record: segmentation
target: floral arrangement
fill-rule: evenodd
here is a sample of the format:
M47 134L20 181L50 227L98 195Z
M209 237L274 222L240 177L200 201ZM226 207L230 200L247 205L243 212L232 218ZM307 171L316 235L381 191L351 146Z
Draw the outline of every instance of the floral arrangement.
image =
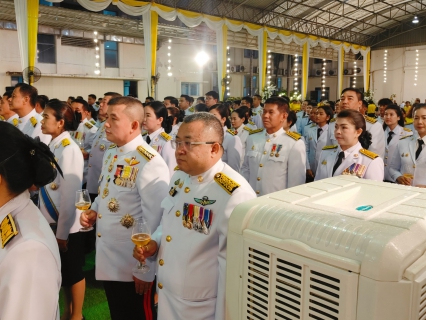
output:
M371 103L375 103L374 100L374 91L368 90L365 92L364 93L364 98L367 102Z
M276 89L276 86L274 85L268 85L270 86L265 86L262 90L261 95L263 100L265 100L272 96L272 95Z

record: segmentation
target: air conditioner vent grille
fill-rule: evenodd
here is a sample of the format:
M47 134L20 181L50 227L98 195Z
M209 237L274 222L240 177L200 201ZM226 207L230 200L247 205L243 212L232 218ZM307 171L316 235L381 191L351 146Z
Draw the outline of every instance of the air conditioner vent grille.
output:
M419 320L425 320L426 318L426 284L424 284L421 288L420 292L419 303Z

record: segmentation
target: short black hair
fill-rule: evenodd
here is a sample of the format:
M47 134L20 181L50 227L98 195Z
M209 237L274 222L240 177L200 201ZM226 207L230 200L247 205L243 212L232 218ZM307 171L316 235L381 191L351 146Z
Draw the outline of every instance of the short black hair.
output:
M219 100L219 94L215 91L210 91L206 93L205 96L210 96L217 100Z
M179 96L182 98L183 98L190 103L191 101L191 97L189 95L183 94Z
M3 95L4 97L5 95L8 99L12 97L13 91L6 91Z
M147 100L148 100L152 102L156 100L152 97L150 96L149 96L144 99Z
M18 83L15 87L15 88L19 88L19 90L22 96L28 96L30 99L30 105L34 107L37 101L38 92L36 88L28 84L22 83Z
M198 97L197 100L199 100L203 102L204 103L205 102L205 98L201 96L202 97Z
M246 96L244 97L240 100L244 100L250 104L251 107L253 104L253 98L249 96Z
M75 99L75 100L71 102L73 103L77 103L82 104L82 108L87 112L91 110L89 110L89 106L88 102L83 99Z
M49 100L49 98L45 95L38 95L37 100L37 102L44 111L46 104Z
M343 89L341 94L342 94L348 91L351 91L356 93L358 100L359 101L364 100L364 96L363 91L362 93L359 89L355 88L349 88L351 87Z
M285 99L281 97L270 97L265 101L265 105L268 104L276 104L278 108L281 112L289 113L289 105L286 99Z
M116 92L107 92L103 94L105 95L103 96L111 96L111 99L119 97L122 97L122 95Z
M260 99L261 101L262 99L261 95L257 94L256 94L252 96L255 97L256 97Z
M90 97L94 99L95 101L97 97L95 94L89 94L88 97Z
M378 101L378 106L384 106L386 107L393 104L392 100L388 98L383 98Z

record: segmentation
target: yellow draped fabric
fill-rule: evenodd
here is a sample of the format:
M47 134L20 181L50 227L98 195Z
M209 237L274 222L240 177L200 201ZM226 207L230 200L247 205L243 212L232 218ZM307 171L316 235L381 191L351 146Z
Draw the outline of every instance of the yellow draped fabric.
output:
M364 59L366 59L366 66L364 71L364 75L365 79L364 83L365 88L363 89L366 91L368 91L370 87L370 77L371 59L371 51L364 56Z
M339 47L340 53L338 56L339 58L338 65L339 63L339 74L338 91L338 95L340 98L340 95L343 90L344 69L344 62L345 52L343 47L341 47L340 49Z
M155 11L151 11L151 54L152 58L151 67L151 75L155 77L156 71L156 63L157 43L158 23L158 15Z
M302 64L302 99L307 99L308 75L309 75L308 71L309 67L309 45L307 42L303 45Z
M36 60L37 44L38 23L39 5L39 0L27 0L27 8L28 30L28 68L34 68ZM32 85L34 81L33 82L33 77L29 77L29 84Z

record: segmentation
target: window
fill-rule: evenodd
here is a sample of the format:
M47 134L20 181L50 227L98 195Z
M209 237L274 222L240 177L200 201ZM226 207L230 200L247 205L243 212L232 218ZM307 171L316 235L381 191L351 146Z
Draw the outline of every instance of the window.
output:
M253 59L258 59L258 51L256 50L244 49L244 58L250 58L253 53Z
M200 87L199 83L183 82L181 84L181 94L183 94L191 96L199 96L200 88Z
M39 4L42 5L49 6L53 6L53 3L48 1L43 0L39 0Z
M104 42L105 60L105 67L108 68L117 68L119 67L118 56L118 43L113 41L106 41Z
M107 10L103 10L103 12L102 12L104 15L117 16L117 12Z
M243 79L243 96L246 96L253 95L256 93L258 84L258 78L257 76L253 76L252 79L251 88L251 92L249 87L250 81L250 77L249 75L245 75Z
M38 33L37 40L37 61L40 63L48 63L52 64L56 63L56 42L55 35L39 34Z

